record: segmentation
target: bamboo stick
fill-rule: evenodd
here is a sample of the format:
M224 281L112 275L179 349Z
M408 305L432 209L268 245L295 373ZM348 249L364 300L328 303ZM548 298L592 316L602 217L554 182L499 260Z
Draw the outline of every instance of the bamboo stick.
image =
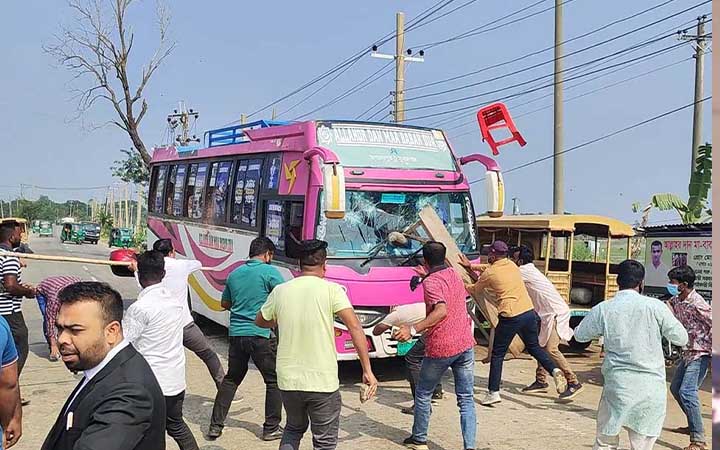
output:
M115 261L96 259L65 256L48 255L19 253L13 252L3 252L0 252L0 256L9 256L32 260L47 261L80 263L113 266L120 266L129 267L131 263L122 261ZM216 271L221 269L210 267L202 267L198 270L205 271Z

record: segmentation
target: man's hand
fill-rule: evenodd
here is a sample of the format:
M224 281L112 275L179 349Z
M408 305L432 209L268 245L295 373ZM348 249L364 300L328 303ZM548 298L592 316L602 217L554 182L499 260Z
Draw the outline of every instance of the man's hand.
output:
M16 444L20 438L22 434L22 430L21 417L19 414L15 414L8 425L3 434L4 448L8 449Z
M428 272L425 266L419 265L421 266L418 266L414 267L414 271L421 277L423 277L427 276Z
M464 268L469 271L472 271L472 265L470 261L465 255L461 253L458 258L458 263Z
M371 370L363 373L363 383L369 387L366 393L368 400L374 397L376 393L378 385L378 382Z
M129 261L129 265L128 267L131 271L136 272L137 272L137 260L134 259Z
M29 291L28 295L24 296L27 298L35 298L37 295L37 291L36 287L26 283L23 283L20 285Z
M401 325L395 332L394 336L393 337L397 340L401 342L406 342L412 339L412 334L410 330L410 327L406 325Z

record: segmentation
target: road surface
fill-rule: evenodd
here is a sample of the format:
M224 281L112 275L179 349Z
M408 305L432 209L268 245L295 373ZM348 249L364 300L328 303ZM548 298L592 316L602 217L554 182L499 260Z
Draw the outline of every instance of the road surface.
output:
M524 395L518 390L534 378L535 363L528 359L507 361L504 370L503 403L489 409L478 404L478 449L508 450L537 449L572 450L591 448L594 439L596 410L601 390L600 360L595 346L582 355L568 355L586 389L572 404L558 404L552 394ZM377 399L364 405L359 402L359 365L352 363L341 365L341 389L343 400L339 450L378 449L400 449L412 426L412 417L401 413L400 408L411 403L409 386L404 380L400 361L375 361L375 372L381 383ZM263 419L264 387L259 371L252 368L240 388L230 411L223 436L214 442L205 439L215 393L215 388L204 365L194 354L187 352L187 392L184 411L186 419L202 450L277 449L278 443L260 441ZM81 377L71 375L61 362L50 362L42 334L41 317L35 301L25 300L23 310L30 332L30 354L21 378L22 395L32 403L24 408L24 434L16 450L34 450L39 448L66 399ZM134 280L114 277L108 267L70 263L63 264L29 261L22 278L27 282L36 283L48 275L76 275L84 279L108 282L120 292L128 305L137 297L138 288ZM429 435L430 449L460 449L462 445L458 411L454 397L452 376L448 373L443 380L446 396L435 405ZM93 245L60 244L57 238L40 238L32 235L30 245L36 253L107 259L110 251L104 244ZM676 402L669 395L666 428L655 448L680 450L689 444L687 437L668 430L687 424ZM227 341L224 328L210 324L201 324L226 367ZM479 362L486 354L478 347L476 370L476 403L485 395L489 366ZM701 392L706 431L710 437L710 376ZM303 450L312 448L309 433L303 441ZM168 450L178 447L168 438ZM627 438L623 436L623 444L627 449Z

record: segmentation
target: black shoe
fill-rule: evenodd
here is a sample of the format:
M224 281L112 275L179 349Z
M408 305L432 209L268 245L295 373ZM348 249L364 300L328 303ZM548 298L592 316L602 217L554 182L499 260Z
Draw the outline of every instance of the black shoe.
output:
M423 442L417 441L411 436L403 441L403 445L408 448L414 450L428 450L427 442Z
M410 406L401 408L401 413L409 415L414 415L414 405Z
M272 441L281 439L283 435L284 430L280 427L278 427L275 431L267 433L263 433L262 440L265 441Z
M547 392L549 386L548 383L541 382L537 381L536 381L531 384L523 388L522 387L522 392Z
M222 435L222 431L223 431L221 427L211 425L209 428L207 435L207 439L214 440L218 438Z
M21 398L21 406L26 406L30 404L30 400L23 398Z
M559 400L564 401L568 401L572 399L577 395L583 390L583 385L579 383L569 383L567 389L559 396Z
M431 399L434 400L440 400L444 398L444 393L443 391L433 392Z

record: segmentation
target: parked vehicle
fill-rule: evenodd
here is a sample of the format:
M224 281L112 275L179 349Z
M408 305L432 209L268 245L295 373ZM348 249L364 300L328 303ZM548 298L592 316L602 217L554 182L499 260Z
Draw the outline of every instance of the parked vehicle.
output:
M84 241L97 245L100 238L100 234L101 228L99 224L91 222L84 222L81 224L85 233Z
M79 245L83 243L85 238L85 232L81 224L77 223L65 223L63 226L60 237L61 243L68 242L73 242Z
M569 304L571 313L570 324L573 328L579 324L593 306L606 299L613 297L618 291L617 278L617 268L620 262L630 258L630 239L635 233L630 225L611 218L591 215L515 215L498 218L482 217L477 219L478 237L480 245L489 244L497 239L502 239L510 245L523 245L531 247L537 259L534 263L550 280ZM590 343L579 343L573 340L570 344L573 349L584 350Z
M38 234L40 229L40 220L33 220L31 229L32 233Z

